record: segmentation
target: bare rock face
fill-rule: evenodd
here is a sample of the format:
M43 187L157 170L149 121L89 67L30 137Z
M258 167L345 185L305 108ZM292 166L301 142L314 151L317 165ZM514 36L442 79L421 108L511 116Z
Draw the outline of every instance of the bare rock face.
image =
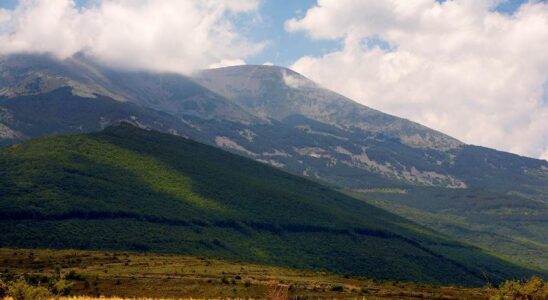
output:
M0 138L3 139L17 139L23 137L23 135L22 134L15 131L5 125L0 123Z

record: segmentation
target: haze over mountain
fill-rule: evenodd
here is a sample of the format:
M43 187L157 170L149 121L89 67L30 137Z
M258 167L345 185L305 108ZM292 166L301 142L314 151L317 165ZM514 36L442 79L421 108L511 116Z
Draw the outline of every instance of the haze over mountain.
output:
M324 88L289 69L272 66L241 66L202 71L191 77L181 75L117 70L97 64L81 55L62 61L40 55L13 55L0 58L0 143L6 145L34 137L62 133L95 131L124 120L140 126L191 138L345 190L385 208L454 237L494 250L509 257L547 268L548 262L546 257L548 210L548 162L465 144L444 134L415 123L371 109Z

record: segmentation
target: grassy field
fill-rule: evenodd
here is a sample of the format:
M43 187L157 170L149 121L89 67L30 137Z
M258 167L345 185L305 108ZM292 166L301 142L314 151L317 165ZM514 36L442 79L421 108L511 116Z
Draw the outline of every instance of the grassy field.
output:
M11 249L1 248L0 253L0 271L5 281L24 275L34 285L45 284L49 279L59 275L72 283L70 296L140 298L278 298L306 299L311 298L353 298L378 299L486 299L494 291L484 288L465 288L390 281L377 281L363 278L253 264L226 261L185 256L120 252L62 250Z

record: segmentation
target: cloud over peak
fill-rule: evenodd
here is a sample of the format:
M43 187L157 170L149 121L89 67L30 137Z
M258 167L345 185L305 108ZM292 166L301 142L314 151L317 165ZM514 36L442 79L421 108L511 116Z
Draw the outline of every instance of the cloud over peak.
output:
M320 56L305 56L294 63L292 68L328 87L375 108L413 120L449 134L469 143L479 144L539 158L548 153L548 108L544 100L548 78L548 2L532 2L524 4L513 15L501 14L493 9L498 2L487 0L459 0L439 2L434 0L409 1L405 0L320 0L316 6L308 10L304 17L287 21L285 25L287 31L303 31L313 38L341 40L342 48Z
M7 54L19 52L48 53L60 58L69 57L78 52L82 52L95 58L102 62L124 68L132 68L185 73L229 60L239 60L256 53L262 48L263 44L251 42L239 34L233 23L233 18L240 14L254 13L259 5L257 0L218 1L214 0L165 0L161 1L149 0L103 0L84 7L76 7L73 0L21 0L14 10L0 10L0 54Z

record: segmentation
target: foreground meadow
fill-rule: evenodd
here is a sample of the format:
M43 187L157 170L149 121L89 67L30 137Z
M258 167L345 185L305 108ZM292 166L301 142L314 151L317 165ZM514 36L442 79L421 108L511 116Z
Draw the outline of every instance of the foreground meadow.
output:
M497 296L498 291L491 288L467 288L452 286L441 286L391 281L380 281L363 278L245 263L224 261L206 258L160 254L142 254L126 252L55 250L0 249L0 271L3 282L12 282L12 294L19 300L31 298L49 298L82 300L99 298L110 299L222 299L239 299L263 298L280 299L339 298L372 299L486 299ZM31 292L25 296L25 288L35 289L40 287L42 292ZM15 295L13 286L19 284L20 296Z

